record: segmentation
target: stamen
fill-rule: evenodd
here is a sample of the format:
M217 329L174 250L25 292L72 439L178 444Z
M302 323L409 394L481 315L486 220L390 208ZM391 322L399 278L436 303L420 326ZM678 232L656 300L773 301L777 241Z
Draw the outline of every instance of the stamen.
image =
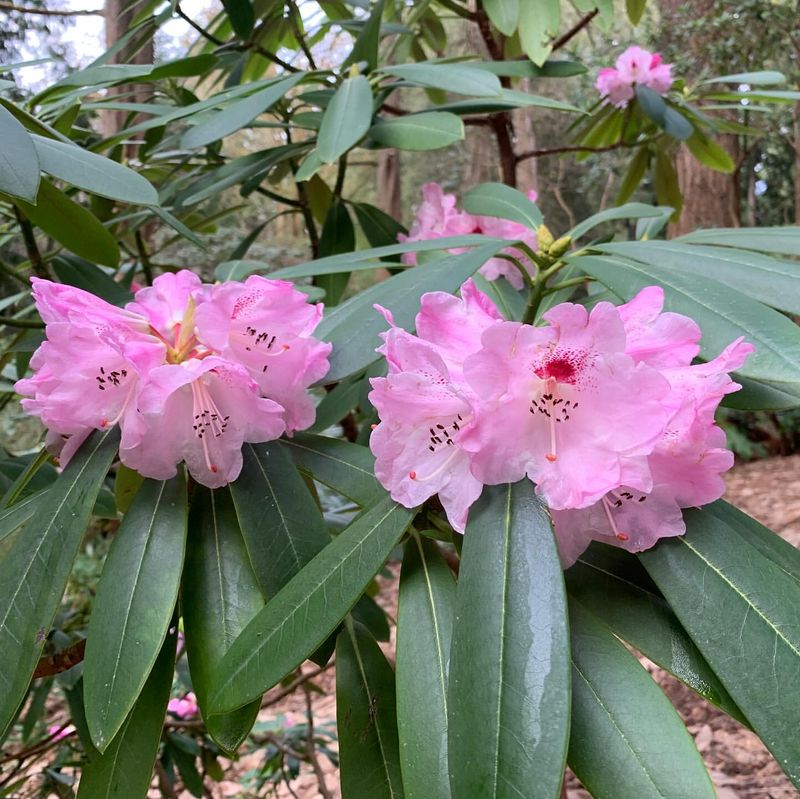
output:
M605 495L601 501L608 520L616 539L622 542L629 540L629 535L619 530L616 524L611 511L611 506Z
M211 431L216 439L227 430L229 416L223 416L203 382L203 378L199 378L191 383L193 399L193 430L202 443L204 458L208 469L215 474L219 471L216 464L212 462L206 433Z
M551 463L557 461L556 430L556 423L555 414L547 414L550 431L550 452L545 455L546 459ZM544 396L552 399L555 395L557 388L557 382L555 378L549 377L545 383L549 394ZM553 405L558 401L554 400Z
M454 447L452 453L436 468L429 474L423 477L419 477L416 471L409 471L409 478L417 482L426 482L431 480L436 477L444 471L459 453L459 449Z

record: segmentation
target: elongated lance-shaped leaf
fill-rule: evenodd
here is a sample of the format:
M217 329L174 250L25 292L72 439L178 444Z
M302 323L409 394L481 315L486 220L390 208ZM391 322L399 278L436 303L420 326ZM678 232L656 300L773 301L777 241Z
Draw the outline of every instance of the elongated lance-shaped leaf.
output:
M699 694L744 724L747 720L693 642L636 557L619 549L595 543L564 575L570 596L577 599L616 634Z
M424 799L434 796L438 799L447 799L451 796L448 773L447 740L447 676L455 605L456 585L453 576L434 543L415 535L406 545L401 576L398 613L396 674L398 727L401 745L400 749L404 788L407 799ZM337 674L340 662L337 657Z
M318 154L323 163L332 163L360 140L366 133L370 126L373 113L373 98L371 86L367 78L362 75L356 75L345 79L339 87L327 107L323 116L318 137Z
M257 701L229 714L210 716L207 711L209 694L211 689L210 675L246 625L264 606L264 601L247 553L229 491L225 488L212 491L198 487L193 499L190 525L191 534L186 573L183 583L183 610L187 651L192 683L209 732L217 743L227 752L235 752L252 727L261 704Z
M162 733L174 672L177 636L169 634L137 701L120 730L102 754L96 751L88 753L89 761L84 767L78 792L78 799L146 799Z
M307 434L296 434L290 439L282 440L281 444L289 451L299 469L321 483L343 495L362 507L366 507L376 501L385 493L374 475L374 457L368 448L342 440Z
M451 653L448 692L449 733L448 742L451 791L454 797L479 796L489 799L556 799L560 789L566 759L570 700L568 627L562 572L550 520L528 479L515 484L486 487L480 500L473 506L464 540Z
M211 678L213 690L209 700L210 713L224 713L245 705L273 686L314 651L327 637L356 602L366 586L383 564L411 519L411 512L385 497L359 516L287 584L247 626L218 666Z
M31 202L35 201L40 180L40 164L34 144L29 134L18 120L6 109L0 106L0 137L3 143L0 153L0 191Z
M64 592L71 567L87 525L94 502L117 450L119 432L115 429L94 432L82 446L47 493L30 521L16 537L11 550L0 564L0 650L3 654L3 666L0 670L0 736L13 719L26 690Z
M241 532L259 585L265 599L270 599L317 554L330 542L322 515L309 490L282 444L278 441L265 444L245 444L243 450L244 463L240 476L230 487Z
M342 794L350 799L405 799L400 768L397 722L395 704L395 675L376 641L362 625L348 620L337 640L336 653L336 687L337 721ZM438 795L431 792L428 796Z
M471 213L496 217L511 220L534 230L543 223L543 216L538 207L524 194L518 190L500 183L484 183L473 188L463 197L463 205L465 210Z
M674 708L646 671L613 635L578 603L570 601L573 673L572 718L568 763L595 799L689 799L715 799L715 791L692 739Z
M660 544L639 557L687 631L759 736L795 785L800 786L800 738L797 734L797 720L800 716L800 692L785 688L797 684L800 673L800 584L797 579L761 553L714 511L691 510L684 512L687 534Z
M114 540L100 579L89 625L84 667L84 692L87 723L95 746L102 753L119 731L141 691L163 644L175 608L183 565L187 524L186 479L183 473L169 481L147 480L139 490Z
M46 488L38 492L20 500L13 505L0 511L0 542L7 537L33 517L38 507L39 503L43 501L46 494Z

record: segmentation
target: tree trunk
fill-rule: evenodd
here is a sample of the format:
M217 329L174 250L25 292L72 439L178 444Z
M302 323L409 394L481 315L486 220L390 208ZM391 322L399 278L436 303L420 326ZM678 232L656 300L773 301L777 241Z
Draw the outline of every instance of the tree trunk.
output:
M686 147L682 145L676 159L676 168L680 187L684 200L684 206L680 219L669 227L669 237L681 235L702 227L737 227L741 225L739 188L739 170L729 175L712 170L696 161ZM670 31L678 28L686 12L686 0L658 0L661 16L661 46L668 46L670 42ZM706 37L702 28L689 41L680 45L692 55L693 73L700 74L713 69L714 65L708 62ZM740 148L737 136L721 136L715 140L726 149L736 165L740 160ZM697 0L692 6L692 13L697 17L714 14L714 0ZM708 35L713 35L714 28L707 25Z
M512 111L512 122L514 134L514 150L519 153L536 149L536 141L533 123L533 109L527 108L520 108ZM539 191L538 180L538 158L529 158L516 164L516 175L518 188L524 192L534 189ZM526 93L531 93L531 78L523 78L520 82L519 90Z
M800 102L795 104L794 111L794 183L795 192L794 199L794 214L795 224L800 225Z
M133 20L143 4L144 0L106 0L104 10L106 41L107 49L112 47L131 29ZM152 64L154 57L152 30L148 30L126 43L118 52L114 53L107 63L116 64ZM114 87L108 90L109 96L124 94L126 102L144 103L150 100L152 92L143 84ZM105 136L112 136L125 127L128 112L109 110L101 114L101 130Z
M402 193L399 150L387 149L380 152L376 177L376 201L377 207L396 220L400 220L402 216Z

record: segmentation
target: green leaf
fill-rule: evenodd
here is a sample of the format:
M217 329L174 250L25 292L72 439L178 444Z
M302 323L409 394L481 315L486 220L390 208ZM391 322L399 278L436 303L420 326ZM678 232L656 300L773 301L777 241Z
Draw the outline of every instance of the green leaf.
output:
M727 286L709 281L705 276L682 271L667 271L645 264L609 256L582 256L567 259L597 279L621 297L628 299L644 287L655 284L661 285L665 291L665 309L684 314L697 321L703 331L700 356L707 359L714 357L739 336L743 336L757 349L737 372L743 376L765 381L795 397L800 397L800 331L789 319Z
M687 147L698 161L715 170L728 174L733 173L736 167L734 162L727 151L714 141L696 129L693 134L686 140Z
M365 62L369 70L376 69L378 62L378 56L381 33L381 23L385 4L385 0L379 0L372 7L368 18L361 29L350 54L344 62L343 66Z
M712 83L728 83L758 85L770 85L786 83L786 78L784 74L780 72L767 70L726 75L706 79L700 82L700 85Z
M217 280L221 282L231 281L240 281L249 275L258 272L265 272L269 270L269 265L260 261L243 259L227 261L218 264L214 271L214 275Z
M407 799L425 799L434 796L438 799L447 799L451 796L448 775L447 742L447 678L456 593L454 578L441 556L436 544L415 535L406 545L400 583L396 648L397 710L403 782Z
M350 609L391 552L412 517L412 512L397 505L386 497L361 514L318 555L288 582L244 630L215 671L211 681L215 688L209 700L210 712L228 712L246 704L273 686L307 657L324 641Z
M120 252L114 237L97 219L93 214L72 200L48 181L44 180L40 184L35 207L21 200L18 204L28 219L69 250L87 260L107 266L115 267L119 264Z
M592 215L581 222L567 233L576 240L595 227L606 222L625 219L637 219L661 216L661 208L643 203L634 202L610 208Z
M177 600L186 544L186 522L187 510L185 477L181 475L169 481L147 480L139 490L115 538L102 572L89 624L84 667L84 691L87 723L94 744L102 753L116 736L141 692L165 639Z
M414 113L392 119L383 119L369 129L369 137L375 142L386 147L394 147L402 150L419 151L441 149L465 138L464 125L460 117L452 113L436 111Z
M317 150L322 163L332 163L358 142L367 132L371 123L373 111L373 99L371 87L367 78L362 75L355 75L344 80L336 92L325 111L319 132Z
M800 255L800 226L778 226L776 227L746 228L719 228L708 230L698 230L680 237L676 241L702 244L719 245L723 247L732 247L770 253L790 255Z
M620 206L628 201L637 189L645 175L650 162L650 153L649 148L642 146L637 149L635 154L629 163L628 167L622 180L617 194L616 201L617 205Z
M445 237L433 240L417 241L372 248L330 257L322 258L277 270L271 274L271 278L290 279L340 272L344 268L352 270L384 268L386 264L376 260L408 252L425 252L458 248L474 247L496 243L506 247L508 242L476 234L469 234L461 236Z
M124 202L143 205L158 204L158 193L149 181L128 167L84 149L76 145L68 145L57 140L31 134L38 155L42 170L50 175L97 195Z
M235 34L242 39L247 39L252 32L256 21L255 14L252 3L248 0L222 0L223 6L227 14Z
M117 450L119 435L115 428L104 432L94 432L82 446L37 506L32 519L15 538L11 550L0 563L0 649L3 653L4 665L0 672L0 736L11 722L24 695L62 598L72 564L89 520L93 504Z
M351 206L355 213L359 224L371 246L376 247L395 244L399 234L409 232L402 224L375 206L367 203L353 202Z
M540 107L576 113L584 113L578 108L568 103L550 98L510 89L503 89L497 97L457 101L436 106L436 111L452 111L459 114L492 113L517 108Z
M383 316L371 307L376 303L388 308L394 315L396 324L407 329L413 329L414 319L419 309L419 300L422 294L432 290L453 292L489 258L506 245L507 241L482 246L464 254L444 258L404 272L372 286L344 303L325 316L314 334L334 344L330 357L330 369L323 380L327 383L336 382L359 372L379 358L374 349L380 342L379 333L386 329L387 324Z
M249 125L255 119L274 105L305 77L304 73L296 73L274 83L261 90L222 107L209 118L205 119L189 129L181 138L181 147L188 149L193 149L221 139Z
M279 443L291 453L297 467L304 473L363 507L367 506L377 501L385 492L374 476L374 457L369 448L338 439L300 433ZM0 515L0 525L4 517Z
M533 484L526 479L514 485L488 486L472 510L464 539L451 652L448 693L450 785L454 797L553 799L558 796L566 758L570 705L568 628L561 566L547 511L534 494Z
M98 266L86 260L72 255L67 254L54 257L51 262L53 270L60 281L66 284L80 288L91 293L112 304L121 306L133 300L133 295L122 283L115 280Z
M392 65L381 67L381 72L419 85L443 90L449 92L477 97L493 97L500 94L502 87L498 78L490 72L472 67L468 62L460 62L455 64L422 62L412 64Z
M0 105L0 139L3 143L0 149L0 191L33 203L36 199L40 178L40 165L36 150L30 135L15 117Z
M619 549L594 543L565 574L568 592L615 633L651 660L672 674L693 690L744 724L748 722L679 622L636 557Z
M321 514L302 477L298 473L282 442L275 441L265 444L245 444L243 448L244 463L240 476L230 487L243 538L260 588L266 599L271 599L308 563L331 542Z
M150 785L151 777L160 741L173 678L177 637L169 634L136 703L121 730L103 753L89 752L89 759L83 770L78 793L78 799L145 799Z
M638 556L703 654L750 722L753 728L795 785L800 786L800 739L796 734L796 720L800 712L800 693L786 690L785 686L794 684L800 669L800 582L762 554L713 510L689 510L684 512L687 529L685 536L660 542L657 547Z
M338 636L336 650L336 696L338 737L342 794L350 799L403 799L404 795L400 770L397 722L395 707L395 679L391 668L379 646L368 632L360 625L348 621L346 629Z
M534 63L540 66L544 63L552 49L552 40L558 35L561 14L559 0L528 0L520 5L519 29L518 33L523 50Z
M647 4L647 0L626 0L626 10L629 20L634 26L639 24Z
M664 270L664 275L676 271L688 274L701 274L705 277L728 286L735 286L738 291L755 300L790 313L800 314L800 271L796 262L780 260L749 251L707 246L684 244L679 240L667 241L625 242L595 245L599 249L613 255L625 256Z
M36 512L39 504L45 497L45 491L41 491L21 499L10 507L0 510L0 543L9 536L30 520Z
M667 105L662 96L649 87L641 83L635 85L636 99L641 109L647 117L658 125L663 128L664 126Z
M608 629L595 620L579 603L570 603L573 673L572 716L569 751L569 765L595 799L619 799L624 796L642 799L714 799L715 791L691 737L674 708L645 670Z
M517 28L519 19L519 0L484 0L483 7L492 23L503 35L508 36L513 35Z
M334 198L326 215L319 241L319 256L324 257L349 252L355 249L355 230L349 213L344 203L338 198ZM331 307L338 304L346 288L350 275L349 270L345 272L315 277L314 284L325 290L326 307Z
M467 212L474 214L497 217L514 221L535 231L543 222L543 216L538 207L524 194L518 190L500 183L483 183L473 188L464 195L462 205Z
M116 506L120 513L124 514L127 513L135 497L145 480L139 473L123 464L118 465L114 483L114 497Z
M505 318L511 321L520 321L523 315L526 304L526 300L523 291L515 289L506 279L501 278L491 281L486 280L480 273L476 273L472 278L479 290L490 297Z
M213 688L211 675L242 630L264 606L264 601L244 543L230 493L227 488L212 491L198 486L193 497L191 516L191 537L183 586L183 608L187 653L192 682L207 729L216 742L228 753L234 752L246 737L255 721L260 705L258 700L227 715L209 715L208 700Z

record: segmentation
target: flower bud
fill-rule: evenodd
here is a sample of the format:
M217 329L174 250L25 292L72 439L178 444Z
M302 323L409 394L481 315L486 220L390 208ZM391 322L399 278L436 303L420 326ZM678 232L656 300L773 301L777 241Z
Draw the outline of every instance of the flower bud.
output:
M537 237L539 250L544 253L548 253L551 246L555 240L549 229L543 224L537 228Z
M570 235L565 235L556 240L550 247L548 252L548 254L557 258L565 254L570 248L572 244L572 239Z

